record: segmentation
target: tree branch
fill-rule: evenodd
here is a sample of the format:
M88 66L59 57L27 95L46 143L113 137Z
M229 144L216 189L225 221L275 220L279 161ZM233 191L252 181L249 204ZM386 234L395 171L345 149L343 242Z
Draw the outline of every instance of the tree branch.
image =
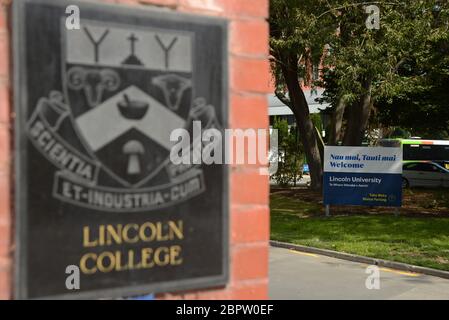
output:
M397 73L401 65L405 63L407 61L407 57L403 57L395 66L394 68L394 72Z
M394 5L402 5L399 3L394 3L390 2L386 3L378 1L374 1L372 2L368 2L356 3L348 4L343 6L332 8L331 9L324 12L317 17L317 19L319 19L325 15L332 12L332 11L345 9L349 7L357 7L363 5Z
M282 92L279 90L275 90L275 94L278 99L287 106L291 108L291 102L289 98Z

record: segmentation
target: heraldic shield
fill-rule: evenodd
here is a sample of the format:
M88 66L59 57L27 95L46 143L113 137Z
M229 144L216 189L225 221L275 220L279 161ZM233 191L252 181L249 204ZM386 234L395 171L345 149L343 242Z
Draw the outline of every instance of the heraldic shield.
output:
M79 30L62 29L61 44L61 80L63 93L53 90L48 97L41 98L28 122L28 134L35 147L60 170L55 173L53 192L54 197L84 207L115 212L151 210L185 201L204 192L205 187L202 164L175 164L170 161L170 154L179 141L171 141L173 131L182 129L190 134L194 123L200 122L204 129L221 129L214 107L208 103L206 98L194 96L194 32L164 29L128 27L124 24L104 25L97 21L85 20ZM199 141L191 141L186 147L193 152Z
M15 293L19 299L88 299L133 297L146 294L221 287L228 283L229 211L229 166L222 164L226 146L224 139L229 116L228 39L229 20L222 18L190 14L147 6L71 0L13 0L14 22L14 111L15 115L14 136L15 163L14 182L17 240ZM77 27L67 25L74 17L66 12L69 6L79 9L80 19ZM80 286L72 287L67 280L68 269Z
M75 130L86 148L108 174L126 187L134 186L150 180L167 165L173 144L170 140L170 134L173 130L185 127L192 103L193 40L191 34L163 30L139 29L128 29L123 26L103 26L97 23L86 21L80 30L66 30L63 44L63 86L65 99L70 108Z

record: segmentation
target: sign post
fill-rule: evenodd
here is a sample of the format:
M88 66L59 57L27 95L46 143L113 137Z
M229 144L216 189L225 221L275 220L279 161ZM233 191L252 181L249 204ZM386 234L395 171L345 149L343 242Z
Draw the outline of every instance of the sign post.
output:
M325 215L326 217L330 217L331 216L330 209L330 205L325 205Z
M329 205L387 206L399 208L402 203L402 148L358 147L325 147L324 156L324 179L323 196L327 214Z
M227 60L227 22L219 18L208 18L156 10L75 1L33 0L18 0L14 2L15 91L17 169L16 174L17 247L16 254L16 293L18 298L64 298L117 297L221 286L228 282L228 168L223 165L206 166L198 163L177 165L170 162L170 153L174 143L169 136L174 129L192 130L192 121L200 121L203 128L226 128L228 115ZM66 28L66 9L70 4L80 7L81 28ZM79 289L67 289L65 269L69 266L79 270Z

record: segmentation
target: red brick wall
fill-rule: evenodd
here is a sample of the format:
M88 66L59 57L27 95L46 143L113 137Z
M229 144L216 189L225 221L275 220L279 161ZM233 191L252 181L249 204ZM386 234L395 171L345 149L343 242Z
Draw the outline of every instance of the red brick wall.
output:
M268 123L266 94L270 92L270 86L268 56L268 25L266 21L268 14L268 0L98 0L105 2L141 6L155 5L167 7L176 11L224 17L230 20L230 43L229 47L230 67L230 128L268 128ZM231 169L230 244L231 277L227 287L212 290L160 295L160 299L264 299L268 297L268 241L269 237L268 178L259 174L259 167L252 165L237 165ZM9 37L8 24L10 0L0 0L1 5L0 20L0 299L11 298L12 271L12 253L13 211L11 207L12 151L10 138L13 115L10 100L11 84L11 64L9 58Z

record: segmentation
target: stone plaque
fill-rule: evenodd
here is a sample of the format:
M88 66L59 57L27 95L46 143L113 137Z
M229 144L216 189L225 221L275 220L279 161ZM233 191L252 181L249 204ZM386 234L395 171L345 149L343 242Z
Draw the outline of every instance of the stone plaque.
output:
M164 10L72 1L36 0L14 1L14 27L16 178L15 190L17 223L16 270L16 293L18 298L83 298L118 297L220 286L228 281L228 173L225 165L207 165L200 162L177 164L172 161L171 154L176 143L171 135L174 131L182 129L189 134L188 147L195 153L195 123L201 125L201 129L215 129L220 133L227 125L227 24L225 20L176 13ZM79 10L80 23L77 28L74 18L74 4Z

